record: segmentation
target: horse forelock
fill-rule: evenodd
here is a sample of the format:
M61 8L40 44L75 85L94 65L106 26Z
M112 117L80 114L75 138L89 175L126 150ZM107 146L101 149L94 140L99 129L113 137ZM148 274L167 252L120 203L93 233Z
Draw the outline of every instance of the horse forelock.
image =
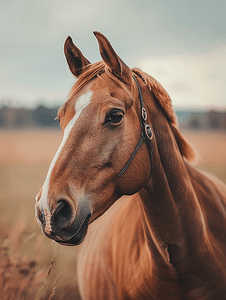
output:
M136 86L132 80L132 76L131 77L131 85L129 88L125 82L124 83L123 77L116 76L103 61L99 61L101 62L94 63L86 66L81 74L78 79L72 87L68 95L68 100L72 99L73 97L93 79L98 77L99 78L110 85L114 84L119 87L124 91L129 94L133 95L135 90L136 90ZM131 74L132 75L132 71Z

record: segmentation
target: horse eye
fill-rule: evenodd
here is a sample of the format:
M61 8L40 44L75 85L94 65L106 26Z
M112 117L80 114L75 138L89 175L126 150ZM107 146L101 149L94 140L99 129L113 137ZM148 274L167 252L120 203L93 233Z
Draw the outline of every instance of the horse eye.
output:
M124 115L124 112L120 110L116 110L112 111L109 115L108 114L105 120L106 123L111 123L116 124L120 123Z

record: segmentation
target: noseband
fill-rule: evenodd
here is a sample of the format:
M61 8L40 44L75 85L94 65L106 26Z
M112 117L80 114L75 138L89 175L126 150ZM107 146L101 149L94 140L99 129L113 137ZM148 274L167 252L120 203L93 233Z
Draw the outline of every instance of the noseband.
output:
M120 177L121 178L129 166L136 154L144 140L146 143L148 148L150 160L151 168L150 175L150 179L152 175L152 168L153 170L152 161L152 153L153 151L151 142L153 137L153 133L150 125L148 124L146 124L147 116L147 112L144 106L143 98L141 90L139 85L134 75L132 75L133 78L137 86L139 92L139 96L141 108L141 136L139 141L134 151L122 170L119 172L118 177Z

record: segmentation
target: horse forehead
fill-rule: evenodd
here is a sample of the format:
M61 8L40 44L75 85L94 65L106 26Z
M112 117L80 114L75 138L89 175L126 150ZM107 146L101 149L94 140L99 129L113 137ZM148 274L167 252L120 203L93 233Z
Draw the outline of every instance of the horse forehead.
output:
M78 118L83 110L89 105L92 99L93 95L93 91L89 89L87 89L81 93L79 93L79 95L69 99L61 106L58 112L58 118L63 121L63 127L65 128L68 124L73 118Z
M131 101L131 93L126 89L121 87L112 81L113 82L109 82L98 78L99 81L97 83L93 88L93 93L92 100L95 104L95 108L99 107L100 112L104 111L107 107L111 106L115 106L119 108L131 107L133 103L133 101Z
M90 104L91 100L92 100L93 92L92 90L87 90L86 92L82 94L76 99L74 107L75 111L75 114L78 114L79 113Z

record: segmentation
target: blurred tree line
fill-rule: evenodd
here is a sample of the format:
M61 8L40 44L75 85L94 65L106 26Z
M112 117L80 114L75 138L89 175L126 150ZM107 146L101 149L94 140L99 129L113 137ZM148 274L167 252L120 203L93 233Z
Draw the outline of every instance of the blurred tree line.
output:
M30 127L34 126L39 127L59 127L59 122L53 119L55 119L56 118L58 110L59 107L54 107L52 108L41 105L33 109L21 108L15 108L7 106L3 105L5 106L0 107L0 127L3 128L9 128L16 127L14 128Z
M34 127L59 127L59 122L55 120L59 107L47 107L43 105L40 105L33 109L21 108L14 108L8 105L4 105L0 107L0 128L11 128ZM222 111L209 110L209 111L182 110L181 110L175 110L180 127L181 128L196 130L204 130L208 129L213 130L226 130L226 110Z

